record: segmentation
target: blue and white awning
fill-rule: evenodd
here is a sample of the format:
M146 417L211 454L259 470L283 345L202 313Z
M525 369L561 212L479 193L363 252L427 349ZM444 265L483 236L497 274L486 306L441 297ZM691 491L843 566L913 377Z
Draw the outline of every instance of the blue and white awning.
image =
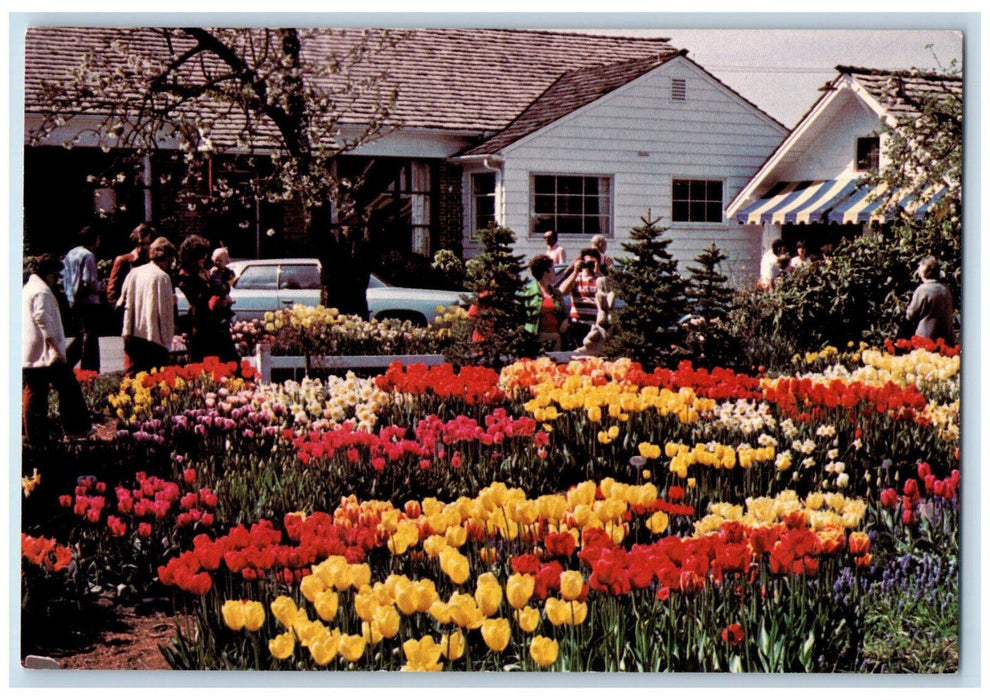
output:
M898 206L887 207L886 187L883 183L875 187L862 185L859 178L839 178L830 180L818 180L795 182L778 182L760 199L737 213L736 218L740 224L788 224L829 223L840 224L863 223L873 220L883 222L895 211L901 209L917 217L923 216L946 192L946 187L932 187L918 199L908 195L894 198Z

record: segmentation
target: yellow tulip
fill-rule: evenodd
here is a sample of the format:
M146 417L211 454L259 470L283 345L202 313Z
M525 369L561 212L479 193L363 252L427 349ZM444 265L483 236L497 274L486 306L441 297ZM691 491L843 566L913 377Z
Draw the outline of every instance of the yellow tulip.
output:
M452 633L443 635L441 641L440 646L442 650L443 656L452 661L460 658L464 653L466 645L466 641L463 633L459 628Z
M431 557L437 557L442 549L449 544L452 546L460 546L450 542L441 535L430 535L423 543L423 549L426 554Z
M387 638L391 638L398 634L400 623L400 617L397 610L392 606L381 606L375 613L373 620L378 626L383 637Z
M462 525L455 525L447 528L445 535L446 544L447 544L453 547L460 547L467 541L467 531Z
M317 575L311 574L303 577L300 583L300 591L307 601L313 602L317 594L325 590L326 586L323 580Z
M309 652L315 663L320 666L325 666L335 657L339 649L340 632L337 629L332 632L328 631L313 640L309 646Z
M574 625L579 625L586 621L588 609L587 603L581 602L573 601L567 604L568 611L567 624Z
M669 525L669 518L667 514L662 511L656 511L646 520L646 524L649 530L654 534L658 534L666 530Z
M449 547L441 552L441 569L446 573L453 583L460 585L466 581L470 573L470 568L468 560L463 554L452 548Z
M277 636L269 641L269 650L273 657L283 660L289 657L293 652L295 644L295 639L292 632L285 632Z
M429 611L434 602L438 600L435 583L430 579L424 579L414 583L414 588L416 603L416 611L425 613Z
M371 574L370 566L366 563L352 564L350 570L350 586L355 589L359 589L363 586L370 584Z
M362 622L361 631L361 635L364 639L366 643L373 646L378 644L383 639L383 635L379 626L378 623L373 621L374 622Z
M443 667L439 660L442 646L437 644L431 636L427 635L418 640L412 639L407 640L402 646L407 662L402 668L403 671L440 671Z
M239 631L245 626L243 602L239 600L227 600L222 606L221 610L224 621L228 628L234 631Z
M535 636L530 643L530 655L534 662L541 666L547 666L553 664L557 658L559 650L557 641L543 636Z
M364 652L366 644L365 638L361 635L353 635L347 634L341 636L339 652L347 661L354 662L361 658Z
M540 620L540 614L538 609L527 606L515 611L514 615L518 625L523 632L529 633L535 630Z
M290 627L295 619L298 610L293 600L286 596L279 596L271 603L270 608L277 621L286 627Z
M265 618L265 613L264 606L259 601L246 601L243 606L243 610L244 628L253 632L258 630L264 624Z
M459 627L470 629L475 629L480 626L484 618L473 597L465 593L455 593L451 597L448 603L448 608L450 620Z
M498 609L502 599L502 590L500 585L491 572L485 572L479 579L475 594L475 599L479 608L485 616L492 616Z
M435 600L429 609L429 613L439 624L444 625L449 624L451 620L450 610L448 605L442 601L438 600Z
M338 594L332 590L325 590L317 594L313 603L318 616L325 621L330 621L335 617L337 612L339 603Z
M564 624L566 613L566 604L558 598L548 597L544 603L544 610L548 619L552 625L557 626Z
M328 629L319 621L312 621L305 618L300 618L294 624L292 628L302 646L307 647L322 635Z
M579 571L568 570L563 572L560 577L560 587L561 597L565 600L573 600L579 597L583 589L584 581Z
M510 626L508 620L504 618L492 618L484 621L481 626L482 636L487 646L493 651L500 652L506 648L510 640Z
M407 579L396 582L395 588L395 603L398 608L403 614L408 616L413 614L417 609L417 598L415 585Z
M505 593L508 601L512 608L517 609L521 608L527 604L533 594L535 585L535 580L533 576L529 574L520 574L516 573L509 576L506 585Z

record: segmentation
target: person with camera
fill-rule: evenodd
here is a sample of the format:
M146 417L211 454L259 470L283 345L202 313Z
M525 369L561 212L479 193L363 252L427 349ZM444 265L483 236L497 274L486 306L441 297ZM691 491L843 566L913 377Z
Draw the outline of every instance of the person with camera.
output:
M596 322L598 317L597 292L604 279L600 272L600 252L593 248L582 249L574 269L561 285L560 290L562 294L571 294L570 325L567 333L569 349L580 347L585 337Z

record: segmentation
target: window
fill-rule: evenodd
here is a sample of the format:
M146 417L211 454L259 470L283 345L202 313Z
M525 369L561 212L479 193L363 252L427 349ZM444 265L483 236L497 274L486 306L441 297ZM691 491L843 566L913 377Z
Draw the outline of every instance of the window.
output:
M672 78L671 83L671 99L675 101L686 101L686 80L683 78Z
M611 234L611 178L606 176L532 175L531 184L531 232L538 234L552 229L559 234Z
M251 265L244 268L234 285L237 289L274 290L277 288L277 273L278 269L276 265Z
M295 289L320 290L320 272L318 266L314 265L296 265L281 265L279 280L279 289Z
M857 139L856 148L856 167L857 171L867 171L871 169L879 168L879 137L862 137Z
M716 180L690 180L674 179L672 185L672 221L679 222L695 222L722 223L723 201L723 182Z
M496 221L495 193L496 189L496 179L494 171L471 174L471 200L473 209L472 214L472 234L477 234L488 227L492 222Z

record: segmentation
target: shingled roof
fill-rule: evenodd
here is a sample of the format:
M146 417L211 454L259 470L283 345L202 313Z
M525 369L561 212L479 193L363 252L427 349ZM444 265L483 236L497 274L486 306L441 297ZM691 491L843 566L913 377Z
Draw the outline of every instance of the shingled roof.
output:
M387 68L389 78L386 84L399 90L394 115L405 128L440 129L481 136L504 129L565 73L575 72L575 82L584 68L599 70L605 65L655 61L677 54L666 39L621 37L561 32L502 29L401 29L399 42L371 53L352 77L359 78ZM128 42L149 55L167 57L167 47L161 31L152 28L32 27L27 32L25 58L25 111L38 111L41 80L68 77L87 52L106 52L113 41L127 32ZM363 31L380 34L383 30L321 29L305 36L302 54L318 60L358 44ZM360 104L354 109L359 116Z
M961 99L963 91L963 77L915 71L887 70L838 65L835 69L842 75L847 75L862 87L886 109L888 115L899 121L913 118L919 114L918 105L933 95L946 94Z
M471 156L495 154L505 147L615 90L650 71L669 60L687 52L672 50L659 56L640 58L617 63L579 68L564 74L559 78L504 129L489 139L464 151L461 155Z

